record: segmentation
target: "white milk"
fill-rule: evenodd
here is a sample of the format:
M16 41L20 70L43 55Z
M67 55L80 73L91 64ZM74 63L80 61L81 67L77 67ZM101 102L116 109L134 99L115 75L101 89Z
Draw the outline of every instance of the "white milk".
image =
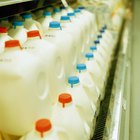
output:
M88 37L89 33L89 28L87 28L86 22L83 21L88 19L85 19L83 15L82 14L80 9L75 9L74 12L78 21L79 21L79 24L81 24L81 27L80 27L82 31L83 36L82 40L83 38L83 44L82 48L83 50L83 54L85 51L86 46L87 48L87 43L89 39L89 35Z
M8 32L10 36L14 39L16 39L20 41L22 45L23 44L26 42L27 38L27 29L25 29L22 21L14 21L13 26L13 28L8 31L10 32Z
M41 34L42 35L43 35L43 31L41 26L40 23L33 19L31 14L25 14L23 15L24 21L24 26L27 30L31 31L32 30L39 30Z
M53 124L52 124L50 120L46 119L41 119L37 121L36 124L35 129L28 133L24 136L19 139L22 140L70 140L67 135L66 131L63 129L58 128Z
M0 93L2 93L0 96L0 130L5 133L18 136L30 131L33 127L33 122L39 118L42 117L50 117L51 115L51 102L49 98L48 97L48 93L46 87L45 80L46 82L46 72L44 68L44 66L39 59L30 54L23 50L18 40L11 40L5 42L5 52L0 55Z
M78 140L82 139L83 140L87 140L89 136L86 132L86 130L84 124L84 120L81 119L76 107L73 102L73 98L70 94L66 93L63 93L59 95L58 99L58 103L56 103L53 109L52 121L56 126L64 128L68 133L68 136L70 140Z
M73 44L73 41L71 35L67 33L61 29L60 23L56 21L52 22L50 22L49 29L46 33L44 38L54 44L55 44L57 52L59 53L62 58L62 59L64 62L64 66L65 70L66 78L69 76L72 71L74 67L74 65L77 59L76 52L75 44Z
M86 92L86 93L91 101L92 105L93 104L92 106L95 106L96 110L98 110L100 102L100 93L99 89L93 80L91 76L87 70L87 68L85 64L83 63L79 63L81 64L77 64L76 68L78 72L77 76L79 77L81 85L82 85Z
M82 11L80 12L84 15L83 16L87 18L87 24L89 24L89 28L91 28L89 30L90 34L89 35L91 40L93 40L94 37L97 32L97 23L95 14L88 11L88 9L87 11L85 7L81 6L79 7L78 8ZM89 43L90 45L90 42Z
M84 56L85 50L85 37L83 24L81 24L81 22L77 16L76 17L75 13L71 12L67 14L69 16L72 23L75 27L76 28L77 28L76 34L77 33L79 32L80 35L77 36L81 39L78 41L80 45L79 46L78 50L80 54L79 53L79 57L77 57L79 63Z
M96 109L95 108L95 104L93 107L92 105L89 98L88 97L85 90L84 89L77 76L72 76L68 78L68 81L69 85L67 89L67 93L68 91L69 95L70 93L73 99L73 102L77 108L79 113L80 113L81 118L86 122L87 123L85 123L88 134L90 135L92 130L93 125L93 121Z
M23 45L23 48L27 51L31 53L36 57L42 60L39 60L43 63L45 71L46 71L47 78L46 81L46 86L48 90L46 90L51 97L53 101L53 103L56 102L58 94L64 89L65 85L65 76L64 69L63 60L61 56L58 52L56 48L58 46L55 46L46 40L41 38L39 33L38 30L34 30L27 33L28 37L28 38L27 42Z
M44 33L45 35L45 31L46 33L49 27L49 23L54 20L53 19L51 16L51 12L49 12L45 11L43 14L42 18L41 18L37 21L40 22L41 25Z
M82 27L84 31L84 45L85 49L84 52L89 45L90 43L90 32L92 29L90 27L90 21L88 17L86 16L88 15L83 14L81 10L79 9L75 9L74 11L76 15L76 16L79 20L81 23L83 27Z
M87 61L85 63L87 67L87 69L91 75L95 83L98 87L101 92L101 99L104 97L102 97L104 86L104 77L103 76L104 72L103 74L98 64L94 58L94 57L93 53L86 53L85 58L86 56Z
M61 20L60 21L62 29L62 30L71 35L71 37L73 41L73 43L75 50L74 50L77 57L75 61L73 64L74 69L76 65L76 63L77 63L79 58L78 57L80 57L81 53L81 49L80 51L81 47L81 41L79 40L81 40L80 36L80 32L76 25L71 21L69 16L61 16Z
M8 21L8 18L3 18L0 23L0 26L6 27L8 29L12 28L12 24Z
M1 54L4 50L5 46L5 41L12 39L8 34L7 29L6 27L0 27L0 52Z
M61 10L58 8L54 8L53 12L54 10L53 18L54 20L59 21L60 21L61 14Z

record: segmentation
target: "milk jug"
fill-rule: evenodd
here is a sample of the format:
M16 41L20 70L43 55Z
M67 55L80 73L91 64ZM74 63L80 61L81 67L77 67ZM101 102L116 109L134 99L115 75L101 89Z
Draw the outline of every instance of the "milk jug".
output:
M102 63L100 65L104 68L105 72L108 68L109 59L109 55L107 54L107 50L103 49L105 48L100 45L100 41L99 40L95 40L94 42L96 47L97 47L97 52L98 54L95 54L99 56L100 55L101 58L102 56Z
M67 135L67 132L63 129L57 128L50 120L45 118L44 120L44 118L39 120L35 123L35 129L28 133L24 136L19 139L21 140L70 140Z
M77 30L77 34L79 32L80 35L78 35L80 39L80 41L78 41L80 44L80 48L79 46L78 50L80 54L80 55L81 56L77 57L79 63L84 56L85 50L85 35L84 31L83 24L81 24L81 21L77 18L79 17L76 17L75 13L71 12L67 14L69 16L72 23L75 27L76 29L77 27L78 32Z
M33 122L38 118L43 117L50 117L51 113L52 107L50 100L52 99L48 98L48 94L46 91L46 83L45 85L46 77L46 72L44 68L44 66L39 59L28 53L23 50L18 40L11 40L5 42L5 51L0 56L0 94L0 126L0 130L5 133L13 135L18 135L16 136L22 135L31 130L33 126ZM10 67L10 72L9 70Z
M90 34L88 35L90 35L90 39L93 40L94 36L97 32L98 28L97 30L97 25L96 18L95 14L88 11L88 9L87 11L85 7L81 6L79 7L78 7L81 11L81 12L83 15L84 16L87 18L87 21L89 24L90 31L89 29Z
M27 29L25 29L22 21L14 21L13 26L13 28L9 30L9 35L14 39L16 39L20 41L22 45L23 44L26 42L27 38Z
M81 10L79 9L75 9L74 12L76 16L76 17L79 21L81 25L81 29L83 33L83 39L82 37L83 41L83 47L82 48L84 53L87 46L88 46L89 40L89 27L87 27L87 23L83 21L88 19L85 19L83 15L81 14Z
M95 105L96 110L98 110L100 103L100 91L99 89L93 80L91 76L87 70L86 64L82 63L78 64L77 64L76 68L78 72L77 76L79 77L80 81L81 84L86 92L86 93L91 101L91 102L93 105L93 106Z
M27 30L31 31L32 30L39 30L41 34L42 35L43 35L43 31L41 26L39 22L38 22L33 19L32 20L32 15L30 14L24 14L23 17L25 21L24 22L24 26Z
M44 33L48 30L49 26L49 23L53 21L53 18L51 16L51 12L44 11L46 12L43 13L43 17L38 20L38 23L39 21L41 25Z
M90 26L89 22L90 24L88 17L83 14L82 13L80 9L75 9L74 11L76 15L76 16L80 21L83 27L85 37L84 35L84 43L85 47L84 45L85 49L88 45L89 47L90 41L90 32L91 28L90 30Z
M54 8L54 10L53 19L57 21L60 21L61 13L60 9L58 8Z
M58 101L55 105L53 109L52 121L56 126L64 128L68 133L68 136L70 140L78 140L82 139L83 140L87 140L89 136L88 135L86 131L86 129L84 125L84 120L81 119L79 114L77 110L77 108L73 103L73 96L72 96L68 93L63 93L58 96ZM71 118L75 117L74 118L74 119Z
M112 52L112 44L107 42L105 38L102 38L105 36L99 35L97 36L100 42L100 46L105 50L106 56L107 54L108 63L110 63Z
M4 50L5 46L5 41L12 39L8 34L7 29L6 27L0 27L0 52L1 54Z
M87 60L85 63L87 67L87 69L91 75L95 83L99 88L99 89L101 92L101 97L102 99L102 95L104 87L104 81L105 83L103 75L104 73L103 74L98 64L94 58L94 57L93 53L86 53L85 57Z
M63 31L63 29L61 29L60 23L56 21L52 21L54 22L50 22L49 26L49 30L47 31L45 35L45 39L49 41L54 44L55 44L57 52L59 53L62 58L62 59L64 63L64 65L66 77L67 78L73 69L74 69L76 60L77 60L75 44L73 44L73 41L71 35Z
M0 23L0 26L7 27L5 28L9 29L13 26L12 25L8 20L8 18L3 18Z
M76 106L81 117L86 123L87 127L86 125L86 128L89 128L89 130L87 130L90 135L93 125L93 121L96 109L95 110L95 105L91 104L89 97L88 97L86 92L80 82L79 78L76 76L72 76L68 78L68 81L69 85L67 89L67 93L68 91L69 95L70 93L73 99L73 102ZM89 115L86 115L87 114Z
M43 63L47 78L45 82L46 82L46 93L48 93L50 95L53 102L53 103L56 102L58 94L64 89L65 85L65 76L64 69L63 60L60 54L57 50L56 47L58 46L55 46L46 40L41 38L41 37L38 30L34 30L27 33L28 39L24 45L23 44L23 49L31 53L40 59L41 63ZM53 74L50 74L51 73Z
M80 34L81 33L75 24L74 25L72 21L71 21L69 16L61 16L61 20L60 21L62 29L62 30L71 35L73 42L73 43L75 46L75 53L77 57L77 60L76 58L74 63L73 64L75 68L77 62L78 62L80 56L82 55L81 48L82 45L80 39L81 41Z

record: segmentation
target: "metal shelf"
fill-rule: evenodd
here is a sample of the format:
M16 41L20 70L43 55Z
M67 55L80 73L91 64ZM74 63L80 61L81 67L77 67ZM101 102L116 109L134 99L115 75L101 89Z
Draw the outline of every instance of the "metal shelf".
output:
M10 16L22 13L29 11L35 10L38 9L52 5L58 4L62 4L61 0L0 0L0 18L10 17ZM77 1L76 0L67 0L68 3L72 3Z

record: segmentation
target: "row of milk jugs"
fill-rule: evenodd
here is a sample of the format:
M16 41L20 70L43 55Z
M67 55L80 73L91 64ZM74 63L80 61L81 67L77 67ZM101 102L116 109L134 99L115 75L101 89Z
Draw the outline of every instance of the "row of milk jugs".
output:
M67 15L59 15L59 21L54 18L58 13L52 17L50 11L44 11L42 17L36 21L33 19L31 14L23 14L24 22L18 21L13 22L13 27L8 30L4 27L0 27L0 47L1 49L0 60L0 130L5 133L20 136L24 135L20 140L37 140L41 139L48 140L79 140L77 139L88 140L92 136L100 102L104 97L103 90L113 51L113 39L111 34L105 25L96 36L94 29L95 15L85 10L84 6L78 9L68 12L66 8L64 10Z

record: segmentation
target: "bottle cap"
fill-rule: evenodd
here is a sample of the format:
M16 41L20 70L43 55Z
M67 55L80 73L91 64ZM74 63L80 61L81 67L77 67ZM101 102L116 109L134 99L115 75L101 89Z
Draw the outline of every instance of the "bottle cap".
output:
M72 76L68 78L68 82L71 86L73 89L73 85L78 84L80 82L79 77L75 76Z
M86 7L82 6L77 7L82 10L85 9L85 8Z
M40 37L41 40L41 36L38 30L34 30L32 31L27 32L27 36L28 38L35 37Z
M64 20L65 21L69 20L70 22L70 17L68 16L61 16L60 20Z
M54 13L59 13L60 11L60 9L59 8L55 8L54 11Z
M98 37L97 35L98 39L102 38L102 35L98 35Z
M14 21L13 23L14 27L19 26L23 26L23 22L21 21Z
M37 121L36 124L35 128L37 132L38 131L39 132L42 138L43 138L45 132L49 131L52 127L50 120L46 119L41 119Z
M60 23L61 22L53 21L49 23L49 27L52 28L61 28Z
M94 57L93 53L86 53L85 57L89 60L91 60L89 59Z
M93 50L97 50L97 47L96 46L92 46L91 45L90 50L95 51Z
M0 27L0 33L7 33L7 28L5 27Z
M51 16L51 12L46 11L42 13L44 14L42 15L47 16Z
M32 18L32 15L30 14L24 14L23 17L24 19L31 18Z
M58 99L60 103L62 103L64 109L66 103L68 103L72 102L72 98L70 94L66 93L63 93L59 95L59 99Z
M73 12L69 13L66 14L69 16L75 16L75 13Z
M80 13L82 11L79 9L75 9L74 12L76 13Z
M19 40L8 40L10 41L6 41L5 44L5 48L13 48L18 46L21 50L22 49L20 44Z
M62 6L59 8L62 10L66 9L66 7Z
M86 70L86 64L82 63L81 64L77 64L76 69L77 67L77 71L78 69L80 73L82 70Z
M99 31L101 32L99 33L104 33L106 31L103 29Z
M99 40L95 40L94 42L95 44L99 44L101 42Z

